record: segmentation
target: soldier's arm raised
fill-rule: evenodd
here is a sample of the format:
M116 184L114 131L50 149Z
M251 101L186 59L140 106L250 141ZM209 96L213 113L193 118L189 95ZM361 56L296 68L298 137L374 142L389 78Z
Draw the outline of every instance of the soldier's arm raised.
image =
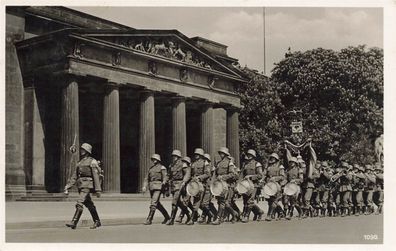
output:
M256 175L252 177L252 180L258 180L262 179L263 175L263 171L261 163L257 162L256 165Z

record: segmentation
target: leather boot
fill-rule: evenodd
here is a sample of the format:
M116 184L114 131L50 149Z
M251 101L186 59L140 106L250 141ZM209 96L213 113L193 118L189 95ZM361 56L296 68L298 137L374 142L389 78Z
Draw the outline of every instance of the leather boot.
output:
M320 216L318 217L325 217L326 208L325 210L325 208L321 208Z
M93 207L88 208L91 214L92 218L94 222L94 224L89 228L91 229L95 229L101 226L100 218L99 217L95 206L91 206Z
M174 221L177 213L177 208L178 210L177 206L173 205L172 206L172 210L171 215L169 221L165 224L168 225L174 225Z
M345 217L346 215L346 208L342 208L341 211L342 209L341 216L341 217Z
M83 208L79 206L76 206L76 210L72 220L71 223L67 223L66 226L72 228L70 229L75 229L80 218L82 214L83 210Z
M383 205L379 205L378 208L378 212L377 210L378 214L382 214L383 209Z
M218 213L218 212L216 208L213 203L209 203L209 208L213 216L216 217Z
M265 217L265 221L271 221L272 219L273 207L271 206L269 206L266 218Z
M226 206L227 211L229 212L232 218L231 217L230 221L233 225L235 222L240 220L239 217L239 216L235 210L230 206L232 205L227 205L229 206Z
M249 215L252 210L252 208L248 207L247 208L244 215L241 217L243 217L241 221L241 222L246 223L249 221Z
M292 216L292 209L290 208L285 208L286 215L285 219L287 220L291 220Z
M255 217L256 215L256 221L261 221L262 219L263 214L264 216L264 212L256 203L253 207L253 208L256 212Z
M187 207L182 207L182 211L185 216L186 216L186 220L185 222L186 224L190 222L192 219L192 215L190 215L190 214ZM182 222L181 224L183 224Z
M178 217L175 221L175 222L180 223L182 223L184 216L184 214L182 210Z
M353 215L358 216L360 215L360 208L361 207L357 206L355 208L355 214Z
M300 206L296 206L296 209L298 213L298 219L301 219L302 213Z
M214 225L218 225L221 224L224 211L224 208L223 207L219 207L219 208L216 219L215 221L210 224Z
M149 214L144 224L145 225L151 225L152 223L152 219L153 219L156 208L154 207L150 207L150 209Z
M161 203L158 203L157 208L162 214L164 216L164 220L160 223L162 224L165 224L169 221L170 217L166 209L165 209Z
M199 224L203 224L205 222L207 214L207 210L209 209L204 208L202 213L200 217L197 222Z
M188 221L186 221L186 224L189 225L194 225L195 221L197 220L195 216L198 214L196 210L195 209L192 213L191 219Z

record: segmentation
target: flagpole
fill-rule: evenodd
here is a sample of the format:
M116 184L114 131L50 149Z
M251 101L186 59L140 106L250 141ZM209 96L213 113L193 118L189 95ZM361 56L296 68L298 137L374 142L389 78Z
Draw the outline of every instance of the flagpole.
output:
M263 7L263 58L264 62L263 66L264 70L263 71L264 75L266 75L266 39L265 34L266 30L265 15L265 7Z

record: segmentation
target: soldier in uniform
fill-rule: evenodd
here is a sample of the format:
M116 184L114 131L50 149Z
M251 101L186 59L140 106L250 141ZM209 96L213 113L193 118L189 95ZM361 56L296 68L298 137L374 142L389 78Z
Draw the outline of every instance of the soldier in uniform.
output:
M89 228L94 229L101 226L100 218L99 217L95 206L91 198L91 193L95 193L97 197L100 197L101 191L101 187L99 174L102 172L98 164L97 160L91 157L92 151L92 145L85 143L83 143L80 148L80 160L77 164L76 168L64 189L65 194L68 194L68 190L75 185L77 186L79 195L76 206L76 210L71 223L66 224L66 226L75 229L83 211L84 205L88 208L94 222L93 226Z
M315 179L313 179L314 187L312 191L311 202L312 208L314 209L313 212L313 217L317 217L319 215L320 205L320 198L319 189L318 189L320 185L319 182L320 182L319 177L320 179L320 171L322 167L322 163L319 161L317 161L316 164L314 171L314 172L317 176L317 178Z
M278 183L279 187L280 188L280 184L279 183L283 181L285 177L284 169L283 165L281 165L279 156L276 153L272 153L269 158L268 162L268 166L263 173L265 177L265 182L274 182ZM272 215L275 211L278 206L278 202L281 200L282 196L280 189L279 188L279 191L273 196L267 199L268 203L268 210L267 215L265 219L267 221L271 221L272 219Z
M299 186L300 186L303 180L303 171L299 168L298 163L298 161L296 157L291 157L289 160L288 165L289 163L288 168L286 171L286 181L289 183L293 183ZM283 194L283 201L284 209L286 213L286 219L289 220L292 218L295 206L299 214L300 217L301 213L301 210L298 204L298 194L291 195Z
M230 221L232 222L235 221L240 221L241 219L241 214L242 214L240 210L236 204L235 200L237 196L236 189L236 182L240 172L240 168L235 165L235 158L231 156L230 157L230 163L235 171L235 175L236 174L230 183L232 188L231 190L230 188L229 199L231 208L234 210L236 216L235 220L233 217L235 216L232 213L227 210L227 214L232 216L230 217L232 217Z
M193 225L196 220L194 216L196 215L199 208L203 211L203 214L211 216L211 213L209 207L210 195L211 197L210 190L208 180L210 177L211 171L209 163L205 160L204 155L204 150L200 148L196 148L194 152L194 160L191 165L191 172L192 178L202 183L204 187L204 191L197 196L193 198L193 211L192 216L193 214L192 220L187 225Z
M350 194L352 190L351 182L352 180L352 173L350 172L349 165L346 161L342 165L343 169L341 173L340 172L339 180L340 184L339 191L341 202L341 217L347 216L346 215L346 214L349 208L350 202Z
M319 171L320 176L317 180L317 185L318 185L317 189L318 195L317 199L319 200L320 215L318 216L322 217L326 216L326 210L328 207L329 196L330 184L329 186L330 179L332 175L329 171L329 167L328 162L324 161L321 163L321 167L320 172Z
M147 186L149 188L151 200L150 205L150 209L149 214L146 220L145 225L151 225L155 212L156 208L163 214L164 218L162 224L165 224L170 218L168 213L160 202L160 197L162 192L163 186L167 183L168 179L167 174L167 169L161 164L161 160L160 155L156 154L151 155L151 160L153 164L149 169L146 177L144 183L142 190L144 194L147 190Z
M354 166L354 171L353 180L352 185L353 183L353 199L355 210L355 216L358 216L362 214L363 203L364 203L363 197L363 193L366 182L366 177L364 174L364 169L356 163Z
M319 178L319 170L315 167L310 178L306 174L304 177L303 187L304 189L303 202L304 200L303 213L303 218L305 218L310 215L312 216L313 212L313 209L311 205L311 201L313 192L315 188L315 183L317 178Z
M260 162L256 161L257 156L255 150L249 149L246 154L246 161L243 165L242 169L240 173L240 177L245 179L249 179L254 183L254 188L252 192L248 194L242 194L244 207L243 212L244 212L242 222L247 223L249 220L249 215L252 210L254 210L255 205L257 207L259 206L255 203L255 199L258 187L258 182L263 178L263 173L262 166ZM257 215L257 220L260 221L264 212L259 208Z
M236 212L232 208L230 204L230 198L229 194L231 189L235 189L230 185L235 181L236 172L231 162L228 148L224 147L221 147L218 152L219 156L220 156L220 160L216 163L214 172L213 177L214 178L225 181L229 185L228 190L221 196L217 196L218 204L218 213L216 219L212 224L215 225L219 225L223 221L225 210L228 210L233 216L234 221L237 217Z
M376 186L375 199L374 201L378 208L376 214L382 214L382 211L384 199L384 190L383 192L384 186L383 170L380 165L381 164L377 164L375 170L376 182Z
M365 193L366 201L366 205L365 214L372 214L374 211L373 196L374 190L376 186L376 177L374 173L373 174L373 169L371 165L366 165L365 173L366 179Z
M191 172L190 168L187 164L182 162L182 156L180 150L174 150L172 153L172 162L169 168L169 179L171 183L171 190L173 198L172 201L172 207L171 216L169 220L165 225L173 225L177 212L178 207L180 207L182 211L187 217L187 223L190 219L190 215L187 207L181 198L184 188L184 187L189 180L191 176Z

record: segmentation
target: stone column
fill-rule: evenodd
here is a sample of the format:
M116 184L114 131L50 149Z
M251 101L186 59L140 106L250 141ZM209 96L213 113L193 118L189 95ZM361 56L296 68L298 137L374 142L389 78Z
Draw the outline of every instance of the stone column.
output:
M214 143L214 126L213 109L213 105L211 103L207 103L202 106L201 120L201 140L202 148L203 148L205 152L210 154L212 158L213 161L214 159L215 154Z
M66 80L65 86L63 87L61 95L61 135L60 144L61 148L60 155L60 180L59 184L60 186L60 190L63 191L64 186L74 170L77 163L79 159L79 91L78 84L75 79L71 78ZM74 152L70 150L71 145L75 145L76 151Z
M27 188L31 191L45 190L45 146L44 123L45 104L44 99L45 92L44 94L36 87L32 86L26 87L24 91L25 107L25 167Z
M103 148L102 153L104 173L104 191L111 192L120 193L120 135L119 112L119 87L115 84L108 84L105 89L103 108Z
M187 155L186 154L187 143L186 134L186 111L185 98L181 97L178 97L173 99L172 108L172 149L179 149L182 153L183 156Z
M143 185L144 179L151 164L150 156L155 153L155 116L154 97L154 93L149 91L141 92L140 103L140 109L139 132L139 192Z
M239 143L239 113L237 109L232 108L227 110L227 147L229 148L231 156L235 158L235 163L239 168L240 164L240 160Z

